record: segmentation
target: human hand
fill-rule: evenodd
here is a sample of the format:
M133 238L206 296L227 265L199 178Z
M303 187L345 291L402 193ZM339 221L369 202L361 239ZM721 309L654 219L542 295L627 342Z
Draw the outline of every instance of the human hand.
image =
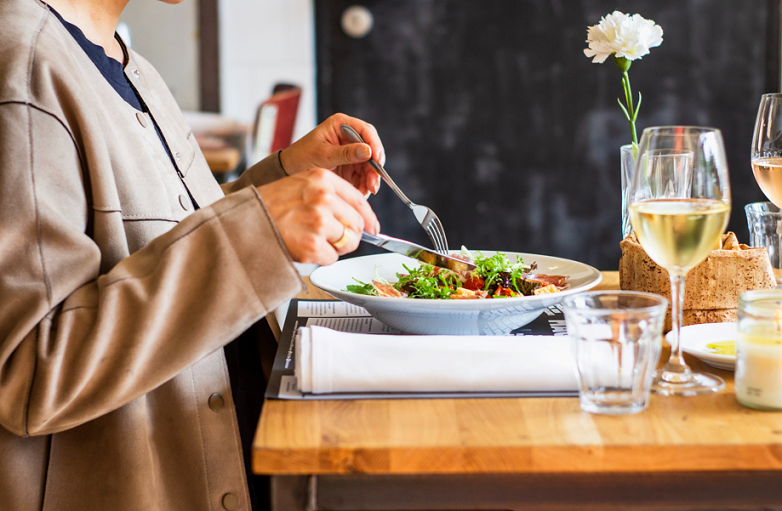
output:
M385 153L377 132L372 125L358 119L342 114L334 114L306 135L286 149L282 151L280 158L283 167L290 176L316 168L329 169L350 183L363 194L376 193L380 185L380 177L366 162L372 157L382 165L385 163ZM348 124L360 134L366 144L354 143L343 134L341 128L342 124Z
M354 251L360 242L360 234L363 230L376 235L380 230L379 222L368 203L359 190L331 171L324 169L316 169L282 179L258 188L260 194L291 257L297 262L327 265L336 261L338 256Z

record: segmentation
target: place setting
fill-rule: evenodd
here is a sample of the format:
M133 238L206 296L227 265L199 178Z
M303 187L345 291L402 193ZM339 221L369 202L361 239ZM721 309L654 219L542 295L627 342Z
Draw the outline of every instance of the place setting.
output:
M725 384L720 376L692 371L681 354L689 354L720 370L734 370L742 332L765 331L760 311L749 319L749 309L767 310L775 292L756 298L751 285L774 286L767 251L739 244L732 234L722 235L730 209L730 189L720 131L695 127L646 128L638 147L639 164L628 192L633 233L624 241L619 290L589 291L601 282L601 273L584 263L542 255L464 249L445 253L386 236L368 240L392 253L346 259L312 272L309 283L339 300L325 305L296 300L291 303L267 397L283 399L360 399L498 397L579 397L583 411L607 415L635 414L647 408L650 395L691 396L721 391ZM717 286L731 274L732 287L714 292L704 301L704 286ZM670 360L658 369L664 331L671 349ZM724 320L681 326L703 318ZM735 269L743 268L745 279L735 279Z
M590 48L584 52L599 64L610 56L624 76L625 104L619 103L630 125L632 143L622 147L622 239L618 286L592 291L604 278L599 270L578 261L547 255L449 246L444 224L431 208L413 203L378 162L370 163L410 211L429 237L433 249L385 234L362 234L362 241L389 252L345 259L313 271L308 281L335 301L292 300L266 397L281 399L358 399L500 397L579 397L583 411L607 415L635 414L647 408L650 395L687 397L723 392L726 385L722 375L693 370L684 359L685 353L720 371L736 371L735 390L739 403L757 408L782 410L782 291L775 290L779 273L782 223L776 196L782 168L782 139L778 135L780 93L762 96L753 140L752 165L759 185L772 202L745 205L752 246L740 243L733 233L724 233L733 206L723 135L718 128L691 126L654 126L643 129L639 140L635 128L641 97L634 104L627 73L634 58L607 51L600 41L602 26L590 27ZM348 125L341 130L355 143L363 140ZM660 361L664 339L671 348L668 361Z
M345 259L311 272L308 282L342 302L320 303L291 300L266 397L285 399L341 399L578 396L574 361L563 324L562 299L591 289L601 282L602 273L589 265L561 258L525 253L463 250L450 252L442 246L432 249L385 235L372 236L364 232L362 240L385 249L391 253ZM435 247L446 238L442 225L437 223L435 234L422 223ZM384 180L397 191L403 202L406 198L383 168L376 164Z
M720 375L693 371L682 356L684 352L719 370L737 371L735 390L740 403L761 409L782 409L782 327L782 293L772 289L776 284L769 255L779 250L779 223L769 206L748 205L746 211L754 241L772 242L771 248L742 245L732 233L723 234L731 209L731 194L722 134L715 128L684 126L646 127L636 148L636 167L623 195L632 230L622 243L619 290L590 292L602 279L601 271L577 261L543 255L489 250L446 250L444 227L432 210L411 203L378 163L381 176L411 208L436 248L429 248L386 235L364 235L362 241L384 248L388 253L346 259L312 272L309 283L338 300L333 307L319 307L296 300L291 303L267 397L285 399L338 399L579 396L583 411L609 415L637 413L648 407L650 393L666 396L693 396L722 391L726 384ZM774 179L762 174L777 165L769 153L772 142L762 141L769 97L763 97L756 130L752 161L759 181L772 190ZM669 360L658 369L663 333L671 348ZM762 366L766 377L756 376Z

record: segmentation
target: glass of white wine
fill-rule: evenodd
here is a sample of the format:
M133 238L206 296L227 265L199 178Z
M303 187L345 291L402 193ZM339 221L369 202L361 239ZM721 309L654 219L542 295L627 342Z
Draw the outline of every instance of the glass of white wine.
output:
M756 120L752 143L751 162L756 181L767 198L778 208L782 208L782 93L771 93L762 95Z
M717 129L685 126L650 127L644 130L639 145L636 169L630 191L630 211L631 223L639 241L649 256L670 274L672 331L670 335L671 355L667 363L655 373L652 390L657 394L686 396L718 391L724 387L724 381L716 375L695 372L685 363L679 343L686 273L701 262L717 244L727 224L731 209L731 197L727 161L721 132ZM691 163L692 169L688 172L671 172L671 165L662 165L654 159L670 151L692 153Z

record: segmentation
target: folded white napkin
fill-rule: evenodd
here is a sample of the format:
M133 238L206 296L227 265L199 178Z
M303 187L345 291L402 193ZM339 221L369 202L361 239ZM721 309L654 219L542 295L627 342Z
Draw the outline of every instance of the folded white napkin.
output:
M568 337L536 336L426 336L380 335L347 333L316 326L299 328L295 340L295 373L299 390L305 393L384 392L537 391L573 391L578 388L575 373L575 364Z

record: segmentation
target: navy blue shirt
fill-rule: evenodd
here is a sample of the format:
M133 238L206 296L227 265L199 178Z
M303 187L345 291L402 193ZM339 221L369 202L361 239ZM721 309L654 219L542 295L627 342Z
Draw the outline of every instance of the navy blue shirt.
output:
M100 71L104 77L123 99L137 110L142 111L147 110L141 101L125 75L122 63L106 55L104 48L89 41L83 33L80 28L64 20L59 13L50 6L49 9L60 21L89 57Z

